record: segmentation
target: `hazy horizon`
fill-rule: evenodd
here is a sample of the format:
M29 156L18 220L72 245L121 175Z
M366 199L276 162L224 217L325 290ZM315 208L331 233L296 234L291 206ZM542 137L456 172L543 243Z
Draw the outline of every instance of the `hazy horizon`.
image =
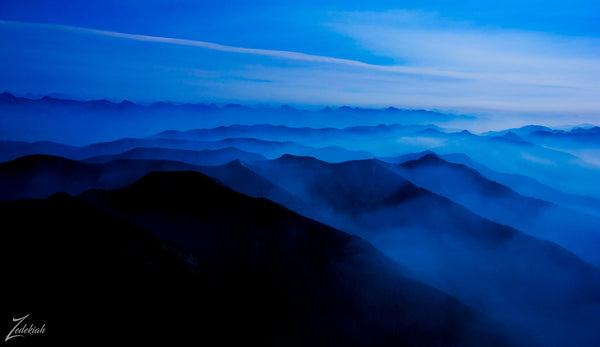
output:
M303 108L349 105L353 107L423 109L452 113L481 114L491 119L481 128L498 129L504 124L549 123L555 125L597 123L600 100L600 57L599 4L584 0L570 2L568 9L560 3L536 1L497 4L485 2L449 5L439 1L397 3L383 0L370 3L331 1L306 3L261 1L250 4L240 0L221 5L183 1L172 6L160 1L139 3L110 1L103 5L64 1L52 4L23 2L6 4L0 14L0 38L6 50L0 59L0 89L17 94L64 94L76 99L131 100L139 104L158 101L290 105Z

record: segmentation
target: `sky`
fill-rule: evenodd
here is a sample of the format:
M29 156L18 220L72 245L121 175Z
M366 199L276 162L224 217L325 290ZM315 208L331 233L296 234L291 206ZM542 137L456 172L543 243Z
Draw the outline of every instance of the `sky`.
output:
M81 99L131 100L138 102L165 100L177 102L237 102L247 104L289 104L299 106L342 106L421 108L465 112L487 112L511 115L527 114L548 115L578 122L600 120L600 2L588 0L556 1L384 1L314 1L261 0L205 1L114 0L100 1L0 1L0 90L22 95L62 94Z

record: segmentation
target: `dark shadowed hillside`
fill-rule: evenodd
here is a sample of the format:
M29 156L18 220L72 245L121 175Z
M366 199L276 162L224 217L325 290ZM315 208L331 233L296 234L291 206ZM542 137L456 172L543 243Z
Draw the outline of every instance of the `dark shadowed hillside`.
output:
M73 152L78 150L78 147L70 146L48 141L30 142L9 141L1 140L0 143L0 162L4 162L13 160L23 156L38 154L42 154L66 157L73 159L78 159L72 156Z
M33 198L45 198L57 192L65 192L77 194L95 186L101 179L101 168L96 165L91 165L58 157L45 155L32 155L19 158L10 162L0 163L0 201L6 201Z
M54 328L56 336L63 336L68 330L88 326L81 335L97 334L110 327L129 341L155 341L159 338L174 341L214 341L285 345L332 344L419 345L504 345L507 341L499 333L499 327L450 296L401 276L398 266L362 240L300 216L268 200L251 198L234 192L195 172L159 173L149 174L133 185L115 191L91 191L80 196L83 200L118 217L98 211L67 195L54 195L48 199L1 203L0 208L2 220L13 227L2 232L2 256L14 262L2 261L3 273L16 281L10 289L15 304L28 297L40 286L45 286L45 297L35 297L30 306ZM144 335L137 335L137 329L143 329ZM78 317L74 323L66 317Z
M111 189L120 188L133 183L145 175L155 171L197 171L218 179L225 185L234 190L253 197L268 197L275 199L296 210L301 210L305 204L285 190L269 181L246 167L238 160L220 166L197 166L176 161L162 160L133 160L119 159L101 164L90 164L53 156L41 155L34 155L24 157L5 163L0 163L0 201L6 201L35 198L45 198L55 193L60 192L76 195L90 189Z
M155 171L169 171L192 170L196 168L195 166L175 161L141 160L117 160L103 164L91 164L79 162L59 157L44 155L30 155L5 163L0 163L0 201L5 201L36 198L45 198L57 192L63 192L76 195L92 188L113 188L122 187L132 183L148 173Z

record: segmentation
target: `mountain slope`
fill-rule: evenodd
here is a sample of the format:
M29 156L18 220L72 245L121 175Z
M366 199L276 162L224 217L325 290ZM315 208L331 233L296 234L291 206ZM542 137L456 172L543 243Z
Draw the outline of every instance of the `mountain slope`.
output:
M0 143L0 162L4 162L13 160L23 156L39 154L51 155L72 158L71 154L79 148L77 147L64 145L58 143L45 141L31 142L7 141L3 139Z
M167 171L177 171L198 169L195 166L179 162L169 161L145 161L117 160L104 164L90 164L53 156L43 155L32 155L19 158L10 162L0 163L0 201L7 201L34 198L45 198L55 193L60 192L76 195L92 188L111 188L122 187L132 183L146 174L156 170Z
M101 164L90 164L53 156L41 155L24 156L8 163L0 163L0 201L8 201L35 198L45 198L55 193L61 192L76 195L90 189L111 189L120 188L133 183L145 175L155 171L195 171L204 173L218 179L227 186L239 192L255 197L272 197L298 210L304 204L289 193L247 168L238 160L219 166L197 166L176 161L160 160L131 160L119 159Z
M54 156L40 155L33 155L19 158L10 162L0 163L0 201L6 201L33 198L45 198L57 192L65 192L77 194L87 190L101 180L101 170L98 166L90 165Z
M504 173L492 170L487 167L476 162L464 154L456 153L444 155L443 159L451 163L462 164L476 170L490 180L497 182L510 188L522 195L531 197L543 200L567 207L589 214L600 216L600 200L588 196L580 195L568 194L541 183L529 177L521 175Z
M406 162L399 165L385 165L390 169L419 186L446 197L466 207L472 211L484 217L502 224L512 226L537 237L555 242L574 252L583 258L595 264L600 266L600 258L597 251L600 247L600 234L596 231L600 222L600 218L587 215L543 201L523 196L500 184L489 180L478 172L466 166L445 161L434 154L429 154L419 159Z
M251 311L237 313L244 318L260 306L261 316L252 316L251 326L268 328L269 342L303 344L310 343L429 344L438 345L455 344L500 343L496 336L472 328L471 323L482 324L484 330L495 328L475 313L438 291L403 277L395 265L364 241L303 217L267 200L250 198L225 188L202 174L191 172L157 172L146 176L131 186L113 191L89 191L79 197L87 203L146 229L188 250L195 256L200 267L209 272L216 266L224 277L216 277L215 285L221 289L219 279L225 279L225 293L236 292L242 305L248 305ZM261 335L265 333L264 328L253 333Z
M0 234L0 270L12 283L3 290L9 298L2 307L6 315L30 314L29 321L46 323L46 333L37 340L35 336L26 336L27 343L68 344L94 337L97 342L109 343L115 340L131 343L166 341L181 341L190 335L184 331L200 325L206 327L205 336L210 339L226 331L219 324L229 317L219 311L227 306L218 307L211 298L214 294L208 285L208 278L198 275L200 269L191 256L183 250L161 240L147 231L89 207L72 197L61 193L44 200L27 200L0 203L0 217L6 226ZM184 319L191 316L186 309L197 308L193 323ZM183 318L174 322L166 318L175 316ZM174 335L178 329L184 330Z
M411 270L420 279L454 295L508 325L511 329L529 334L539 343L550 344L578 341L583 344L591 344L600 342L590 330L600 316L600 271L564 249L555 244L528 236L512 228L492 222L441 196L416 186L385 167L386 163L370 160L331 164L304 157L285 156L277 160L252 163L249 167L308 203L309 208L300 213L346 231L360 235Z

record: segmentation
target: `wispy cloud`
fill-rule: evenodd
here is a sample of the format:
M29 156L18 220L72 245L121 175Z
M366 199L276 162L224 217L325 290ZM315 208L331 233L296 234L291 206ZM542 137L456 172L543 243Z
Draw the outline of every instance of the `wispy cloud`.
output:
M375 54L392 58L409 66L430 70L452 71L456 74L483 80L566 88L597 88L600 75L600 39L594 38L570 37L537 32L486 27L475 27L467 23L454 22L428 13L405 11L382 12L338 13L329 25L335 30L356 40L359 45Z
M5 24L64 30L136 41L160 43L201 48L224 52L257 55L282 59L303 61L307 62L340 65L392 73L427 75L463 79L499 78L496 76L489 75L438 69L426 68L414 66L390 65L379 65L371 64L359 61L325 56L307 54L298 52L239 47L224 45L216 43L202 41L135 34L125 33L71 26L53 24L31 23L8 21L0 20L0 24Z

